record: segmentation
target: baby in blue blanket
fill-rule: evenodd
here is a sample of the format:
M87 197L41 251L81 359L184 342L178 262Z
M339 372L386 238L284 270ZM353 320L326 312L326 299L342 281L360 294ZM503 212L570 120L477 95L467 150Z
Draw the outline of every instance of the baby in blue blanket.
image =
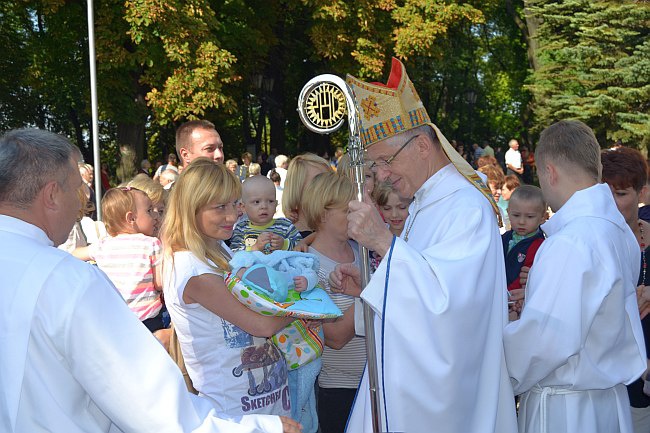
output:
M300 293L312 290L318 282L319 259L313 254L290 251L277 250L267 255L260 251L242 251L235 253L230 263L232 274L238 276L244 284L258 294L262 294L277 302L288 302L301 300ZM289 369L288 381L289 385L292 417L303 425L303 433L315 433L318 428L314 385L322 365L321 356L324 338L321 326L315 327L310 326L303 320L296 320L282 331L275 335L272 339L285 356Z
M295 301L300 299L300 293L313 289L318 283L317 271L319 267L318 258L313 254L291 251L277 250L268 255L260 251L241 251L236 253L230 262L232 273L236 275L249 287L260 294L264 294L277 302Z

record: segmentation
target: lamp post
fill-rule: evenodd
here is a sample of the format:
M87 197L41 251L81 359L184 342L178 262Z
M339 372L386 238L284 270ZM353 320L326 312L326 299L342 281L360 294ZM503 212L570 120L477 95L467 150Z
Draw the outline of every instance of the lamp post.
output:
M266 141L268 141L268 136L266 124L266 118L272 107L274 101L271 96L274 87L275 81L273 77L269 77L262 74L255 74L253 77L252 82L255 88L259 91L260 109L258 115L258 129L256 132L260 135L256 137L260 146L260 149L265 151L268 153L270 149L267 148ZM257 154L257 150L253 144L253 149L246 149L255 155Z
M465 100L469 107L469 132L470 142L473 138L473 134L474 112L474 107L477 101L477 94L474 90L470 88L465 93Z

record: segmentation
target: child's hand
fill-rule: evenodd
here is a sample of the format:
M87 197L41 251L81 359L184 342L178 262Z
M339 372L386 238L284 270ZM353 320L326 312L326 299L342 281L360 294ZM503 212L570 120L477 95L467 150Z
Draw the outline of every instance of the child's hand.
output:
M525 288L527 281L528 276L530 269L530 267L524 266L522 266L519 277L520 278L520 282L523 288L524 286Z
M294 289L299 292L304 292L307 288L307 279L303 276L296 276L298 277L294 277L293 282L294 280Z
M284 245L284 238L274 233L270 232L263 232L258 236L257 241L251 250L266 252L264 253L269 253L276 250L281 250Z
M301 239L296 245L295 244L294 251L303 253L307 253L309 250L309 244L305 239Z

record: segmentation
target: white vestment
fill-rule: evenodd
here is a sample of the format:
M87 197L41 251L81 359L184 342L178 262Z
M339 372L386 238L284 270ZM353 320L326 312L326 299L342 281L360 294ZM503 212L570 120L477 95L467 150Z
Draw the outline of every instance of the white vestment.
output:
M114 432L282 432L280 418L273 416L252 416L241 419L242 424L218 418L212 405L205 399L189 394L178 368L157 341L130 310L108 278L94 266L80 261L63 251L55 248L43 230L16 218L0 215L0 262L2 273L0 284L0 428L3 433L22 432L26 433L47 432L77 433Z
M548 222L541 226L548 237L538 251L529 275L525 303L521 318L506 327L504 341L508 368L516 394L526 393L521 398L519 414L520 432L574 433L578 432L601 433L632 432L628 396L624 386L639 377L646 368L645 350L635 291L639 271L640 255L638 243L617 208L608 185L599 184L575 193Z
M428 179L415 195L401 238L396 239L392 253L387 253L361 296L375 311L375 329L380 387L382 431L417 433L516 433L516 422L513 393L506 370L502 340L503 328L507 322L505 269L501 241L493 209L483 195L450 164ZM350 433L372 432L370 400L366 372L362 380L346 431Z

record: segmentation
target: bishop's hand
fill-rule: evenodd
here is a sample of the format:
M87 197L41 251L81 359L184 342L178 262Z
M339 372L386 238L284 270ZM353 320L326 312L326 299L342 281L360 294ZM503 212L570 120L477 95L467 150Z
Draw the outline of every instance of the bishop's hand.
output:
M348 236L370 250L376 252L383 257L389 249L392 242L393 235L389 230L380 215L372 201L366 192L363 202L355 200L350 202L348 206L349 210L348 217Z

